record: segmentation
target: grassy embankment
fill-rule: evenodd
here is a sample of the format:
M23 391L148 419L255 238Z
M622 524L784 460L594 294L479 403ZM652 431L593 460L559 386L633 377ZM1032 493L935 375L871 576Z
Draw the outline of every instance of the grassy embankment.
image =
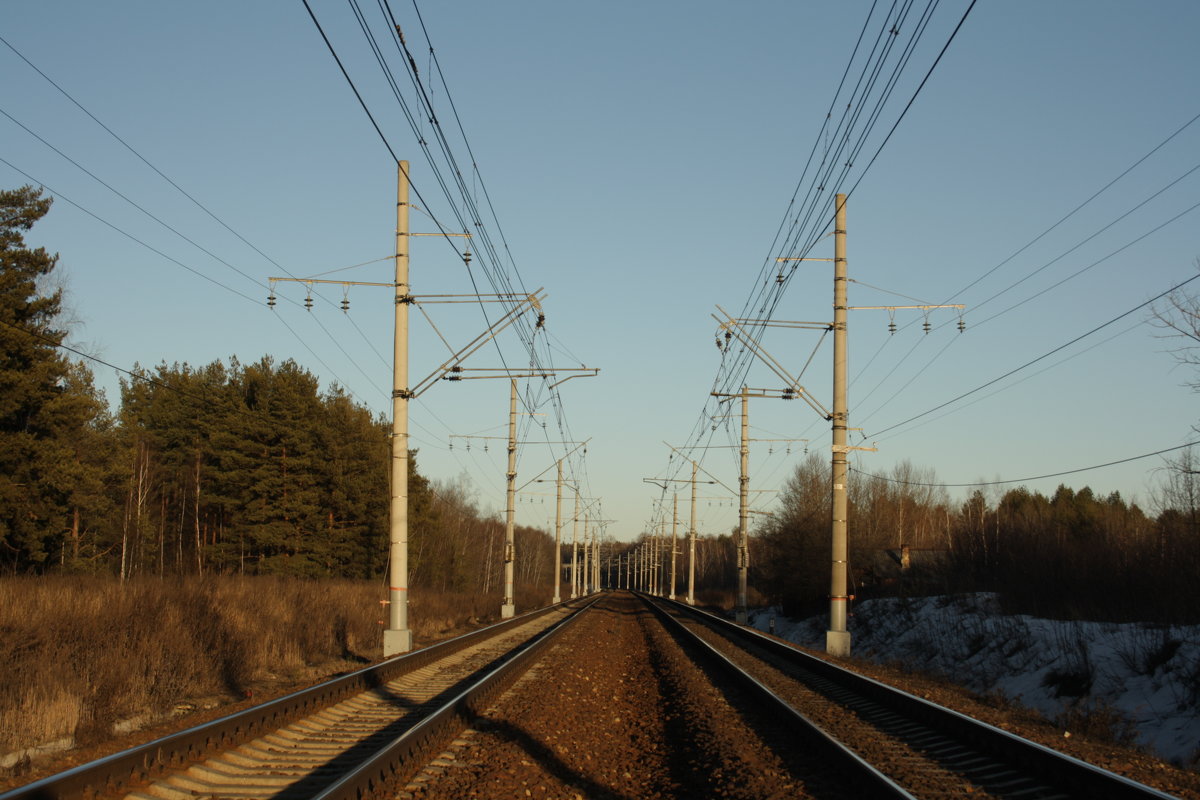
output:
M158 720L183 703L226 702L317 679L381 658L383 588L378 582L296 580L277 578L223 578L145 579L122 584L102 578L0 578L0 756L70 737L79 745L110 739L117 724L133 719ZM410 606L410 623L418 646L480 624L498 613L500 597L415 591Z

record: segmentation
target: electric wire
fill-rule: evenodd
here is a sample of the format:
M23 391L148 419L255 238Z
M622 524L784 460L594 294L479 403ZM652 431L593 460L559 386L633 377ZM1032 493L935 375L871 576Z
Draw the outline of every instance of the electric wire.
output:
M337 64L344 77L380 139L396 164L400 164L400 160L359 90L307 0L303 3L327 48ZM432 219L445 241L454 245L446 228L429 210L430 206L420 190L411 179L411 174L406 174L405 177L425 212ZM382 54L365 25L365 20L356 4L352 2L351 5L364 26L364 31L377 57L382 58ZM398 87L390 77L390 71L385 69L394 88L398 93ZM476 294L479 288L475 286ZM472 274L472 284L474 279Z
M866 472L852 467L853 471L866 477L900 485L940 488L964 488L1025 483L1101 469L1177 451L1195 446L1198 442L1189 442L1151 452L1094 465L1051 473L1008 480L984 481L965 483L930 483L906 481Z
M295 277L290 271L251 242L150 161L118 134L6 40L0 37L0 41L40 76L121 145L199 209L252 250L289 276ZM115 194L164 227L198 249L258 286L265 288L265 284L202 246L150 212L106 182L10 115L0 110L8 118L38 140ZM330 332L321 324L322 330L359 370L365 373ZM310 353L314 353L311 347L301 339L291 327L286 327ZM317 291L316 296L323 301L334 304ZM318 359L322 366L328 367L324 362ZM300 304L290 300L295 306ZM78 205L68 200L73 205Z
M920 422L900 431L893 432L889 438L911 432L946 417L972 406L1001 393L1008 391L1025 382L1045 373L1055 369L1065 363L1103 346L1108 343L1141 327L1145 323L1138 321L1132 325L1109 336L1084 349L1069 355L1019 379L1010 384L999 387L993 391L976 398L969 402L955 408L945 410L942 414L924 419Z
M948 303L969 290L1038 242L1092 202L1156 153L1200 118L1200 113L1198 113L1173 132L1086 199L1064 215L1051 225L997 264L951 295L944 303Z
M267 288L266 284L254 278L239 268L218 256L148 210L101 178L1 108L0 113L31 136L140 212L161 226L236 273L262 288Z
M114 231L189 272L227 291L253 303L259 305L260 301L256 300L248 295L178 260L113 224L21 169L0 156L0 162L30 181L48 190L57 199L61 199L80 211Z
M813 181L809 193L806 197L806 202L802 204L802 211L794 217L793 230L805 231L806 226L796 226L798 222L815 218L812 209L819 207L817 202L834 172L832 165L841 152L841 144L832 155L836 157L824 159L830 165L822 174L820 170L816 173L818 178ZM731 363L728 359L728 353L723 353L720 367L714 382L714 392L721 388L726 389L741 382L743 376L749 368L750 362L747 348L743 347ZM782 288L770 292L765 287L756 294L752 293L744 308L743 317L748 317L753 309L764 313L765 319L770 319L782 296ZM902 113L900 119L905 115L921 90L926 84L933 70L937 65L962 26L974 3L972 2L947 42L943 47L933 65L927 72ZM872 54L882 53L885 58L889 51L886 47L880 48L879 43L882 37L882 31L897 31L911 6L906 4L897 14L894 19L889 15L885 16L880 36L876 36L876 44ZM881 73L880 66L884 59L876 59L874 67L869 67L873 62L869 59L860 76L856 89L864 86L871 87ZM806 245L797 248L796 244L802 240L801 234L794 233L787 238L788 248L795 252L799 250L802 258L811 247L820 238L819 234L808 236ZM877 101L869 120L878 121L879 116L878 112L886 102L886 98L896 85L895 77L899 70L893 70L892 76L885 85L887 88L881 99ZM915 42L918 37L914 36L908 47L906 47L900 61L900 67L908 63L908 59L915 50ZM780 279L776 282L779 287L786 287L788 280L795 272L794 268L790 270L781 270L779 275ZM921 17L924 22L918 24L917 33L923 32L933 9L933 4L929 4ZM858 142L851 150L852 153L861 150L874 123L873 121L865 133L859 137ZM761 340L762 328L756 329L750 327L749 334L757 341ZM846 133L841 135L835 134L835 138L842 142L849 142L849 129ZM868 164L868 170L882 150L882 144ZM692 442L700 429L699 421L688 441ZM901 121L897 120L885 140L884 145ZM795 206L794 199L789 205L789 217ZM766 264L759 277L766 274ZM764 287L770 286L769 282L761 281ZM870 22L870 15L864 26L865 28ZM705 405L705 415L710 405ZM851 118L851 123L858 118L856 116ZM847 170L853 159L847 162ZM844 84L844 80L839 86L839 91ZM822 125L822 134L825 130L825 125ZM859 42L863 41L861 32ZM724 376L724 385L722 385L722 376ZM848 107L854 103L848 103ZM806 213L805 208L809 209Z
M1200 207L1200 203L1196 203L1188 208L1098 259L1040 291L978 322L972 324L976 328L1045 294L1116 256L1175 222ZM954 337L880 406L885 407L896 399L935 363L958 337ZM912 354L923 341L919 340L867 394L860 402L864 402L880 388ZM877 412L872 412L863 417L864 422ZM1192 169L1200 169L1200 165ZM1076 249L1077 245L1070 250Z
M1081 203L1010 255L946 299L945 304L954 300L1024 252L1082 209L1110 188L1161 149L1200 118L1198 113L1174 131ZM1198 167L1194 167L1146 199L1107 224L1054 259L1038 268L1020 280L972 307L976 311L983 305L989 302L1030 277L1042 271L1095 237L1109 229L1141 207L1170 188L1195 171ZM972 328L976 328L1062 285L1066 280L1057 283L989 317L972 322ZM1194 206L1181 214L1154 229L1153 233L1194 209ZM1071 276L1067 280L1106 260L1102 259ZM923 373L932 365L932 360L918 372L917 376ZM915 320L901 326L902 331L916 324ZM873 394L882 384L881 380L867 395ZM1150 235L1146 234L1126 246L1126 248ZM947 323L936 325L935 330L944 328ZM900 361L906 360L912 351L910 350ZM865 367L856 378L865 373ZM905 386L911 385L912 379ZM1107 257L1115 255L1117 251Z
M176 182L164 173L103 122L0 35L0 41L86 115L137 158L221 226L265 259L282 270L286 269L260 250L252 243L226 223L206 206L185 190Z
M33 137L101 185L149 218L199 250L244 278L263 288L267 288L266 284L250 275L206 248L154 214L98 176L2 109L0 113ZM351 364L355 367L373 384L373 380L316 316L314 320L330 340L342 353ZM299 303L290 300L299 308ZM68 200L73 206L80 206Z
M60 199L109 228L159 256L207 281L256 305L261 305L259 301L213 278L205 273L178 260L118 227L17 167L0 156L0 161L30 181L39 185L49 191L56 199ZM348 385L338 377L336 372L322 359L311 348L282 317L275 315L284 325L289 332L340 385Z
M407 66L412 84L426 112L422 117L428 120L443 158L449 166L466 213L455 212L465 229L470 221L475 227L474 237L480 257L480 263L496 291L513 292L513 284L506 271L496 266L502 261L486 227L483 223L471 189L467 187L456 159L433 106L431 92L420 78L415 59L405 42L389 3L379 2L380 9L392 23L393 41ZM452 99L449 87L429 38L428 31L414 3L429 49L430 61L436 68L464 144L471 159L473 180L482 186L494 222L499 230L505 253L520 285L520 276L504 238L490 195L480 173L457 108ZM553 369L552 360L545 362L536 347L536 329L532 329L524 316L515 322L530 354L530 369L548 371ZM554 407L559 428L564 440L571 438L565 419L560 396L555 389L548 389L548 395ZM531 413L541 404L532 387L522 393L522 405ZM441 179L439 170L439 181L453 207L458 208L447 187L448 181ZM426 143L422 130L413 129L423 147ZM363 25L365 34L374 41L373 35ZM365 15L356 13L361 22L365 24ZM387 72L391 72L381 60L380 65Z
M973 322L973 327L978 327L1031 301L1057 288L1121 253L1172 224L1200 207L1200 202L1198 202L1113 251L1101 258L1090 263L1073 273L1020 301L977 322ZM988 299L993 299L1008 291L1008 288ZM1100 232L1098 232L1084 241L1088 241ZM1198 164L1190 173L1200 168ZM1132 210L1117 220L1123 219ZM1108 226L1101 230L1107 230Z
M946 407L1033 365L1138 311L1165 297L1200 278L1199 274L1181 282L1170 288L1057 347L974 388L936 406L892 425L876 430L869 438L877 437L887 432Z

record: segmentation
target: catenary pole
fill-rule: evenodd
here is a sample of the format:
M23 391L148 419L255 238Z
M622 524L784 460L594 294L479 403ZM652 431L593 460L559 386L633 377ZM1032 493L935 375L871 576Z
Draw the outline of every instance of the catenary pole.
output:
M697 536L696 523L697 501L697 479L698 463L692 460L691 495L690 524L689 531L689 567L687 603L694 606L695 575L696 567L696 540Z
M847 627L848 604L847 579L847 436L848 414L847 381L847 269L846 246L846 194L837 194L835 199L834 318L834 342L832 432L832 483L830 623L826 639L826 650L831 655L845 657L851 652L851 637Z
M516 454L517 380L513 378L510 382L510 409L508 447L506 517L504 560L505 599L501 609L501 618L512 618L515 613L514 586L515 528L515 500Z
M673 514L671 540L670 569L670 583L668 593L668 597L671 601L675 599L676 575L676 558L678 519L678 494L673 494Z
M572 588L571 593L571 598L574 599L578 596L578 551L577 544L580 509L580 497L577 489L575 495L572 534L571 575Z
M739 532L737 550L738 590L736 620L739 624L746 624L748 618L747 605L748 537L749 457L748 404L749 394L748 389L743 385L741 396L741 430L739 492Z
M601 535L603 531L602 526L600 532L593 534L593 547L594 551L593 564L594 579L593 582L594 591L601 591L601 566L602 548Z
M590 518L586 513L584 519L584 530L582 546L583 553L582 564L582 577L581 590L585 595L591 593L590 550L589 526Z
M383 652L385 657L408 652L412 649L412 633L408 623L408 483L409 465L408 442L408 312L411 295L409 280L409 194L408 161L399 161L398 166L395 273L394 360L392 402L391 477L389 516L389 601L388 628L384 630Z
M562 521L561 517L562 509L562 496L563 466L561 458L557 463L556 490L555 539L554 557L555 569L554 593L552 603L557 604L561 602L561 579L562 569L561 536Z

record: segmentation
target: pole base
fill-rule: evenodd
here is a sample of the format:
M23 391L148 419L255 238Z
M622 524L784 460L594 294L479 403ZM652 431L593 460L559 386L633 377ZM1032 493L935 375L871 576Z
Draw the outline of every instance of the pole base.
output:
M826 651L829 655L837 657L848 657L851 652L851 634L847 631L837 631L827 630L826 639Z
M413 644L411 629L384 629L383 634L383 654L385 658L410 652Z
M559 595L555 595L552 600L552 604L556 605L560 603L561 602L561 598Z
M501 619L508 619L514 617L515 613L515 605L512 603L504 603L501 608Z
M748 621L748 612L744 609L738 609L736 613L735 617L737 624L742 625L746 625Z

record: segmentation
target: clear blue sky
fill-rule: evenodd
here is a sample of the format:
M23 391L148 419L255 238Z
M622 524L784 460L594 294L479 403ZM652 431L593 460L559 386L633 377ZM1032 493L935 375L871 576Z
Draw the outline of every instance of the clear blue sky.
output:
M1124 458L1188 441L1198 402L1142 310L1001 383L906 426L892 427L1035 358L1197 273L1200 175L1188 175L1130 214L1122 216L1200 163L1200 122L1187 128L1108 190L1012 259L1007 260L1198 114L1200 5L1193 2L979 2L879 158L862 172L969 4L940 3L849 179L848 248L852 305L911 304L874 286L929 303L964 302L967 333L948 325L923 335L918 312L898 312L899 332L889 338L886 311L855 311L851 319L851 420L880 451L856 457L856 467L878 473L907 458L947 483L1027 477ZM736 313L751 294L871 6L866 2L504 3L474 1L421 4L421 13L509 248L526 287L548 289L547 321L561 366L600 367L600 376L560 387L573 438L589 438L586 492L602 497L611 534L628 539L642 530L660 493L640 479L668 474L666 441L683 445L696 426L719 365L710 315L718 303ZM251 249L145 166L6 47L0 46L0 109L213 255L160 226L5 117L0 117L0 156L61 197L31 238L59 254L79 346L116 365L290 357L380 412L389 409L391 310L387 289L354 289L350 318L336 310L337 288L312 313L288 301L267 310L265 280L285 270L298 277L388 257L393 250L395 167L301 3L46 2L8 5L1 36L139 152L261 252ZM508 410L505 381L436 385L412 411L422 470L437 480L470 479L482 508L503 508L502 443L448 446L450 434L503 435ZM433 213L449 220L444 198L346 3L313 0L313 9ZM751 407L755 438L808 438L813 449L827 454L829 428L802 404L760 399ZM826 320L831 316L830 265L818 262L799 268L775 314L781 319ZM413 247L412 281L417 294L471 291L447 244L426 238ZM1048 492L1060 481L1150 501L1160 459L1029 484ZM752 452L752 488L777 489L804 447L758 443ZM797 369L818 341L814 333L771 330L763 342L775 356ZM455 344L472 338L484 325L477 309L432 307L439 328ZM413 379L432 371L446 352L414 313ZM391 1L424 79L433 68L412 4ZM826 341L803 380L816 397L830 402L830 347ZM519 483L548 467L562 448L539 444L522 450ZM553 517L552 497L529 496L519 508L519 521L542 526ZM705 467L736 487L735 450L708 450ZM729 530L737 509L705 502L701 530ZM389 281L392 266L383 261L338 274L359 281ZM433 80L433 101L446 125L454 121L442 85ZM361 4L377 36L388 32L374 4ZM13 187L29 179L0 163L0 184ZM163 253L152 252L72 205L69 200ZM756 365L747 380L752 387L778 383ZM115 397L116 375L96 366L101 384ZM504 340L507 361L522 364L516 340ZM475 359L477 366L499 366L493 349ZM1043 266L1040 272L997 299L995 294ZM720 420L711 445L731 442ZM414 230L433 230L427 217L413 214ZM281 285L280 294L299 301L303 291ZM828 238L811 255L832 256Z

